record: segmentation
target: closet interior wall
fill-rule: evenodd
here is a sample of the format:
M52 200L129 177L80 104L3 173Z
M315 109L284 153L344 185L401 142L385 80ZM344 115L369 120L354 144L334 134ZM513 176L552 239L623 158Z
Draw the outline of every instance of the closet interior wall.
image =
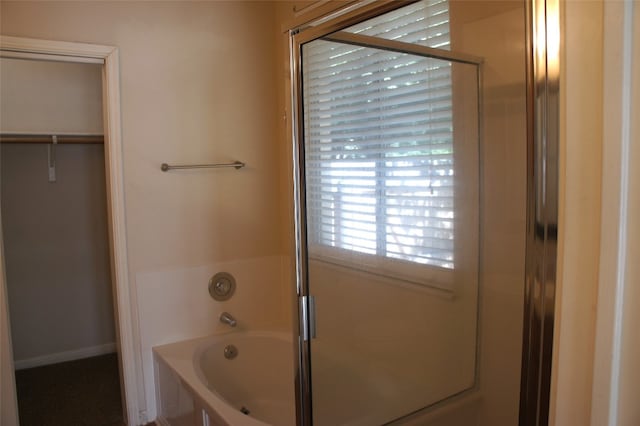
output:
M50 182L48 144L23 142L19 143L2 143L0 155L1 203L9 306L15 368L26 368L116 351L109 255L104 157L104 146L100 144L58 144L55 148L55 182ZM66 134L103 134L101 65L12 59L2 58L0 62L0 132L7 133L59 135Z

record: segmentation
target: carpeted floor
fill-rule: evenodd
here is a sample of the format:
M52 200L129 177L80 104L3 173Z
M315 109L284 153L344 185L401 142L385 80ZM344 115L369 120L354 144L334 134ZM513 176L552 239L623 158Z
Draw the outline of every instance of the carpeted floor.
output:
M117 357L115 353L96 357L16 371L16 380L19 410L20 426L124 426L123 419Z

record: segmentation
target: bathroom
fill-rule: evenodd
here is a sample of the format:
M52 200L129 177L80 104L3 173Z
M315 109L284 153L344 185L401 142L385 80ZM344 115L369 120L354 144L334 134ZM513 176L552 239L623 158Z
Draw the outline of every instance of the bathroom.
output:
M121 143L122 224L125 229L124 273L119 277L128 294L118 299L118 307L129 311L120 317L125 367L126 423L143 425L157 418L152 347L226 331L229 327L218 320L221 312L230 312L237 321L236 330L294 330L297 320L295 289L293 176L289 100L289 38L286 26L319 16L353 2L1 2L1 35L118 47ZM607 308L599 304L598 267L603 261L599 236L585 235L579 229L601 229L601 176L608 177L602 165L602 121L605 90L588 91L583 88L602 85L602 73L583 65L603 62L604 53L584 48L602 43L604 7L602 2L561 2L566 73L575 77L568 81L565 101L566 137L563 188L573 188L560 192L563 254L561 296L556 309L561 313L554 349L556 364L552 412L558 424L588 424L599 400L592 397L593 382L609 377L594 369L594 347L607 347L606 338L596 334L596 310ZM208 280L219 271L232 272L238 285L232 298L222 303L208 297ZM195 164L222 161L243 161L243 169L160 171L160 164ZM518 356L509 360L519 375L521 339L510 342ZM510 394L510 419L517 422L518 394ZM486 13L505 7L501 2L487 2ZM3 416L5 411L5 373L3 361ZM524 5L513 6L524 20ZM524 50L524 36L515 42ZM624 371L634 371L631 364L623 364ZM570 423L569 416L585 419ZM8 347L3 334L2 350ZM601 31L586 31L596 25Z

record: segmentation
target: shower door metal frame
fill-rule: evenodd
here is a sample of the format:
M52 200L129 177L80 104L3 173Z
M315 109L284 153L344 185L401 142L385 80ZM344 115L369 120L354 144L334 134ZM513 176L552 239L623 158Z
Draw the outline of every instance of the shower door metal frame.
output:
M297 352L294 360L296 375L296 421L298 426L309 426L313 425L311 387L311 351L310 342L314 327L311 323L310 313L313 306L309 291L307 256L307 242L306 214L304 152L301 146L304 139L304 127L300 125L303 113L301 70L301 48L303 44L340 30L362 21L417 1L401 1L385 0L376 2L362 2L362 7L349 6L335 16L331 15L289 31L290 70L291 76L291 108L294 198L296 287L298 302L298 343L296 347Z
M556 281L558 166L559 116L559 0L524 0L526 12L527 84L527 231L523 338L519 426L540 426L548 424ZM301 147L305 131L299 121L303 116L301 69L301 45L360 22L414 2L386 0L378 1L363 0L336 12L289 31L291 86L291 120L292 130L296 283L298 315L297 328L299 339L294 360L296 375L296 409L297 426L312 426L310 343L313 327L310 314L311 307L308 278L306 220L304 153ZM456 58L448 55L440 58L475 64L475 58L464 57Z
M560 0L528 0L526 9L527 79L527 221L524 314L524 319L519 420L519 426L543 426L549 423L549 415L555 312L556 276L557 272L559 160L560 99L559 95L560 61Z

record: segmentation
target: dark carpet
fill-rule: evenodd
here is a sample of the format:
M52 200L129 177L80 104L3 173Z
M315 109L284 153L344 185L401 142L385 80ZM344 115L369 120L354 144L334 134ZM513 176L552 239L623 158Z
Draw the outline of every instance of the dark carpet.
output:
M20 422L20 426L123 426L123 421L117 356L115 353L96 357L16 371L16 380Z

